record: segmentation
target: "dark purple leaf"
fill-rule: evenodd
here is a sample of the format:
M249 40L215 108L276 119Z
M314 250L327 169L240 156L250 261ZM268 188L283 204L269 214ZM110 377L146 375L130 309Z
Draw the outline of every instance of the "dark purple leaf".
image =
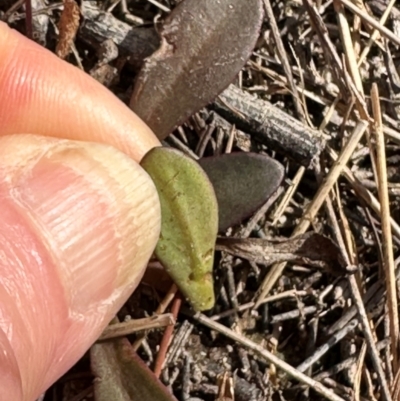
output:
M185 0L176 7L166 20L161 31L161 48L147 59L138 77L131 100L130 106L150 127L160 139L164 138L193 114L210 102L230 84L250 56L259 34L263 15L262 0Z
M174 397L137 355L127 339L122 339L108 342L97 343L91 347L91 361L92 371L96 378L94 382L95 401L178 401Z
M242 153L234 153L200 159L199 162L201 166L207 174L214 187L218 203L219 215L219 231L224 231L229 227L238 224L246 218L250 217L255 211L263 205L278 188L284 176L284 170L281 164L275 160L265 155L244 152Z

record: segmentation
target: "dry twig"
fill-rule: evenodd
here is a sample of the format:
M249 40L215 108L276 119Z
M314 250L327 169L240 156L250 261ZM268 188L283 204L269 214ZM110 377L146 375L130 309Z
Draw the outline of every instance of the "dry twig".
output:
M390 211L387 181L386 156L385 153L385 142L382 130L382 121L379 100L378 86L373 83L371 94L372 106L375 125L376 149L378 165L377 166L379 195L381 206L382 237L383 253L384 258L383 266L386 279L388 306L390 320L392 345L393 365L393 370L398 371L399 345L399 322L395 272L394 263L392 237L390 221Z
M117 323L109 325L103 332L97 341L102 341L108 339L120 337L129 335L138 331L147 330L172 325L176 322L172 314L163 314L141 319L136 319L125 322Z

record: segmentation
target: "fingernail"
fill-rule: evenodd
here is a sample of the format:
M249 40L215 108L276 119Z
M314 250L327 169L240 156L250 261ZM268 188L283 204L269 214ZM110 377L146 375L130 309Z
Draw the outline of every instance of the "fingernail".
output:
M29 150L29 157L22 151L17 152L20 160L12 160L19 165L12 178L14 200L25 210L32 224L40 235L57 267L71 310L77 313L86 313L92 304L119 296L119 291L128 292L137 284L156 244L159 233L160 216L158 198L153 183L139 165L113 148L99 144L52 140L31 136L23 136L30 142L24 146ZM8 155L13 153L10 147L21 145L22 137L8 137Z
M30 135L14 135L0 138L0 197L4 214L0 234L0 273L2 278L0 290L1 307L0 332L4 332L15 354L21 374L23 394L37 396L72 365L96 339L138 284L158 239L160 227L160 207L156 190L149 176L137 163L112 147L91 143L68 141Z

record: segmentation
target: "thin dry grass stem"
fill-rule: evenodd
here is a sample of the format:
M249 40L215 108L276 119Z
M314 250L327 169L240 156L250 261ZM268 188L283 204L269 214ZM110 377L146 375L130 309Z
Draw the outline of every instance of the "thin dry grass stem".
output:
M357 256L355 251L349 251L354 248L353 237L348 224L346 216L343 212L341 205L341 201L336 187L338 208L342 225L342 230L345 236L344 239L335 215L330 197L328 197L326 203L328 216L330 219L331 226L343 257L347 263L357 263ZM370 321L370 326L371 332L368 338L373 338L374 340L370 345L370 351L372 360L377 355L379 355L376 349L376 333L371 329L374 327L372 319ZM355 398L356 399L360 399L359 394L361 379L361 372L356 371L356 376L354 380ZM363 289L362 278L357 272L355 276L355 280L357 283L359 293L362 287ZM379 381L386 387L386 379L383 375L383 369L378 374ZM361 355L365 354L364 348L362 348L360 354ZM364 365L356 365L362 368ZM360 355L359 360L360 362L361 357ZM350 255L354 252L353 256ZM358 398L357 397L357 390L358 392ZM358 377L358 372L360 376Z
M200 157L187 146L181 141L173 134L171 134L168 136L168 140L172 142L175 147L183 152L187 155L195 160L198 160L199 158Z
M357 56L359 56L361 48L361 29L362 21L360 17L356 16L355 17L353 23L353 43L355 54L357 54Z
M399 348L398 344L399 336L399 325L398 306L396 290L395 265L393 255L393 247L390 220L390 206L387 182L386 155L385 150L385 141L382 129L382 119L377 85L374 83L371 90L371 97L373 114L375 123L374 126L375 130L376 144L378 183L378 189L381 208L382 241L383 249L383 265L386 281L388 311L390 319L391 339L393 362L393 369L396 373L398 369L398 354Z
M172 11L169 8L159 2L155 0L146 0L150 3L154 5L160 9L161 10L167 13L169 13Z
M130 335L131 334L139 331L146 330L163 327L175 324L175 320L171 313L157 315L141 319L135 319L125 322L108 325L99 338L98 341Z
M394 400L398 400L400 397L400 370L398 370L395 376L394 381L392 387L392 396Z
M326 178L320 186L314 198L307 209L299 223L294 230L291 237L301 234L306 232L322 205L331 190L342 172L355 149L365 132L368 126L368 122L364 120L360 120L357 124L355 128L341 152L338 158L334 163ZM257 309L265 297L273 287L281 275L287 263L279 263L272 266L261 285L259 291L256 301L255 309Z
M285 211L288 204L293 197L302 178L306 170L305 166L301 166L296 173L295 177L292 179L291 184L285 193L282 199L274 213L272 217L272 226L275 226L282 215Z
M386 137L392 141L398 144L400 144L400 133L388 127L384 126L383 129L383 131Z
M327 215L330 220L330 224L333 235L339 248L342 256L348 265L352 263L348 255L348 252L346 248L347 245L344 240L339 224L338 220L335 214L332 200L332 196L328 196L326 200L326 207ZM338 209L340 210L340 205L338 205Z
M346 110L343 111L343 115L342 122L340 128L339 134L343 142L344 138L344 131L347 124L351 117L355 105L357 106L357 110L363 112L362 107L360 107L360 102L356 103L357 99L356 100L356 96L354 93L350 92L350 99L346 99L346 106L347 104ZM368 117L366 113L363 114L367 116L365 119L369 120L368 119ZM361 95L357 91L357 95L361 97ZM344 67L346 67L346 65L344 62ZM343 62L344 60L344 56L342 56L343 58ZM362 99L364 100L364 98L362 95ZM368 129L367 131L367 136L368 134ZM343 143L342 141L342 145L343 147Z
M213 330L214 330L240 344L246 348L253 351L284 372L288 375L311 388L329 400L334 401L344 401L344 400L326 387L308 376L300 372L290 365L283 361L275 355L262 347L262 346L237 333L223 325L212 320L201 313L197 313L194 317L197 321Z
M384 348L383 353L383 360L385 367L386 375L387 379L390 384L393 384L394 378L394 376L392 366L392 359L390 341L390 317L388 313L387 312L387 306L383 312L384 314L383 316L384 320L383 324L384 334L385 338L389 339L389 344ZM397 263L395 260L396 269L397 271ZM381 260L383 260L383 256L381 256ZM379 248L382 249L382 247Z
M375 29L372 33L370 38L367 44L363 50L357 62L357 65L359 68L367 56L372 46L378 38L379 34L379 30ZM322 131L326 126L329 122L331 118L336 107L340 100L340 93L330 106L328 110L325 114L324 118L319 128ZM385 24L396 1L397 0L391 0L381 18L379 22L382 26ZM396 132L388 132L387 133L385 129L385 134L395 140L397 139L400 141L397 137ZM345 24L346 23L347 19L344 19ZM343 20L341 17L341 21Z
M268 303L287 298L298 298L307 295L307 291L297 290L288 290L280 293L269 296L263 299L262 304ZM246 304L239 305L237 309L230 309L214 315L210 319L217 321L234 314L240 312L245 311L254 307L255 303L253 302L244 303Z
M338 104L341 99L341 97L339 94L334 100L330 106L329 106L327 112L325 108L325 111L323 120L321 123L319 127L319 130L324 130L330 121L336 108Z
M376 344L376 334L372 331L370 323L371 323L368 319L364 304L362 300L361 293L359 289L359 284L353 274L349 278L350 288L354 302L358 312L361 323L371 359L376 370L384 401L388 401L391 399L389 390L384 372L382 368L378 350ZM329 196L326 201L327 211L328 217L344 260L347 264L351 263L339 225L333 209ZM335 334L339 332L335 330ZM349 321L346 325L350 323Z
M325 57L330 64L333 73L336 79L339 90L344 94L351 93L351 96L354 96L361 119L368 120L368 112L365 100L354 84L347 71L335 47L330 38L328 29L323 21L321 16L309 0L303 0L303 3L309 15L312 24L318 36L325 54Z
M266 14L276 46L277 53L282 64L286 78L287 78L291 93L292 93L293 100L295 107L297 116L303 123L305 120L305 116L303 108L297 90L297 88L294 82L292 71L290 65L277 23L275 17L272 7L269 0L263 0L265 10Z
M261 208L255 213L244 227L240 231L238 236L241 238L247 238L256 227L261 218L263 218L271 207L272 207L283 191L283 187L281 185L275 192Z
M188 145L189 142L188 141L186 133L182 126L178 126L176 130L177 135L179 135L181 141L186 145Z
M379 30L375 29L371 35L370 39L365 47L362 52L358 60L357 64L358 68L362 63L368 54L372 46L375 42L379 35ZM320 130L323 130L329 122L338 103L340 99L340 93L335 99L331 105L326 113L322 123L321 122ZM381 18L379 22L382 26L385 24L396 1L397 0L391 0ZM340 16L339 25L340 27L342 22L347 25L347 19ZM360 7L359 2L355 1L354 3L359 5L359 9L365 10L365 7ZM350 66L350 71L354 70ZM346 34L346 39L348 36ZM358 82L355 80L356 84ZM340 14L343 16L343 13Z
M314 353L299 365L295 368L300 372L304 372L308 369L315 363L321 359L323 355L325 355L333 346L339 342L350 333L353 332L357 325L357 320L353 319L351 322L338 331L330 338L326 341L314 351Z
M10 17L13 14L27 1L25 0L19 0L17 1L11 5L11 6L0 18L0 20L5 21L7 21Z
M299 90L299 94L301 98L301 102L302 108L304 112L304 117L309 127L313 127L313 126L310 115L307 108L307 104L306 100L305 91L306 86L304 78L303 69L302 69L300 61L292 45L289 42L289 46L293 57L296 63L300 80L301 87L297 90Z
M231 153L232 151L234 140L236 136L236 132L237 132L235 125L232 125L232 127L229 133L229 135L227 143L225 149L225 153Z
M197 154L199 158L203 157L207 146L215 130L215 125L216 124L212 123L206 127L203 131L196 147L195 153Z
M249 66L256 71L260 72L266 76L283 84L286 85L288 84L287 79L269 68L259 65L253 61L249 59L248 64ZM296 89L301 94L303 99L307 98L312 100L322 105L327 105L329 102L327 98L325 98L319 94L306 89L300 85L296 85ZM254 52L254 56L260 57L260 55ZM309 122L307 117L307 110L305 109L306 116L307 122ZM301 75L299 69L299 77ZM310 122L308 126L312 126ZM252 88L249 88L250 93ZM305 103L304 99L302 103Z
M382 35L395 44L400 45L400 37L396 36L392 31L381 25L381 23L377 21L372 17L362 10L357 7L349 0L340 0L345 6L355 14L361 17L365 22L369 24L374 28L378 30Z
M339 215L340 228L341 230L339 235L337 232L336 239L340 245L344 247L346 255L346 260L349 264L354 266L358 266L358 258L356 246L353 234L350 227L347 217L343 209L341 196L338 189L338 185L336 183L335 187L336 199L337 207ZM355 273L356 278L359 288L360 292L364 294L364 289L363 282L362 273L359 268Z
M73 44L72 42L71 46L71 50L77 63L78 68L84 71L84 67L81 61L81 59L79 55L79 53L74 42Z
M337 12L342 11L341 24L345 34L342 34L342 40L344 43L345 53L343 63L344 68L351 63L351 69L350 73L353 80L350 82L348 74L344 74L346 80L349 84L350 88L354 80L355 91L354 96L343 119L343 127L350 117L350 116L354 103L357 110L361 116L367 115L367 111L364 109L365 105L365 98L360 73L357 65L352 43L350 31L348 24L344 16L344 8L340 5L336 6ZM374 151L371 141L370 128L369 126L366 132L366 137L370 153L372 169L376 176L376 160ZM333 4L338 4L339 0L335 0ZM362 101L359 101L361 97Z
M360 391L361 383L363 368L365 363L365 359L367 348L366 344L367 343L363 342L360 352L358 356L356 366L357 366L355 375L354 380L354 397L355 401L361 401Z
M107 12L113 12L115 8L121 4L121 9L124 13L125 12L127 7L126 6L126 1L119 0L115 0L109 4L108 3L108 7L106 9Z
M336 198L336 202L338 206L338 210L341 226L341 232L343 233L345 249L347 250L347 254L349 258L349 263L352 265L357 266L358 264L357 252L355 244L354 237L351 231L349 222L343 208L340 193L338 189L338 185L336 183L335 188Z
M364 376L365 380L364 381L366 384L367 399L368 399L371 401L378 401L378 400L375 395L374 388L372 381L371 374L365 364L364 367Z
M369 349L369 353L375 370L377 374L381 388L382 396L385 401L390 401L392 400L391 396L383 369L378 351L376 347L376 343L372 334L368 318L360 292L358 286L356 279L354 275L350 275L348 279L353 299L357 309L361 323L363 332Z
M178 291L178 286L177 288L176 284L172 284L170 288L164 298L159 305L155 313L158 314L164 313L164 312L168 307L172 301L175 297L175 296Z
M343 234L344 238L342 239L342 235L340 234L336 236L336 239L341 238L338 242L341 245L344 241L346 254L345 256L345 260L352 265L358 266L358 258L356 246L353 235L351 231L349 222L345 213L342 206L341 197L336 184L336 197L340 219L341 227ZM358 287L358 289L361 294L365 294L365 287L361 269L360 269L354 274ZM369 322L372 336L376 341L375 324L371 318ZM342 252L343 255L343 249Z
M367 44L364 48L360 56L358 62L359 67L365 59L374 43L375 43L379 36L379 31L376 29L374 29ZM391 0L387 6L379 22L382 26L384 26L397 0Z
M313 3L309 0L303 0L303 4L309 16L310 21L313 28L318 36L322 48L326 59L330 64L332 72L337 80L338 85L340 90L347 91L346 86L343 80L342 73L342 67L340 58L330 38L328 30L321 16L318 12Z
M361 301L361 295L360 290L361 284L359 279L358 283L354 274L350 279L350 286L352 291L352 295L354 300L366 334L367 343L369 347L370 356L373 361L375 367L379 365L379 370L377 367L378 379L382 389L383 395L386 400L390 398L389 390L387 386L386 379L380 362L379 355L376 345L376 337L375 332L372 331L371 326L372 322L368 320L364 305ZM340 230L338 226L337 220L334 216L332 205L328 197L327 202L328 215L332 226L335 233L335 237L340 248L345 261L350 264L351 261Z
M335 199L339 216L339 222L336 217L331 196L326 199L326 208L328 217L330 221L331 228L334 234L337 243L341 251L341 254L347 264L350 265L358 266L357 252L355 248L354 238L347 218L342 206L341 198L337 183L335 185ZM361 292L362 287L362 279L358 270L355 274Z
M344 50L344 54L348 70L356 88L360 96L365 100L362 80L357 61L357 56L354 49L353 40L349 25L345 14L343 5L341 4L339 0L334 0L333 4L337 15L339 29ZM362 105L357 101L355 104L360 115L363 115ZM369 130L367 130L366 135L369 148L372 152L372 147L370 139ZM357 1L358 4L363 6L363 2ZM348 108L349 114L352 108ZM373 165L375 164L372 158Z
M75 396L69 399L68 401L81 401L87 398L84 397L93 397L94 387L93 385L85 389ZM39 401L41 400L36 400Z
M178 287L174 284L172 284L168 292L160 303L155 312L156 315L163 314L175 297L178 291ZM136 340L132 345L132 348L136 351L139 349L143 342L146 337L146 333L144 333L141 337Z
M354 4L356 6L362 10L365 10L363 11L367 12L363 1L361 0L351 0Z
M132 14L129 10L128 8L127 1L125 0L118 0L115 4L115 6L119 4L120 4L120 9L126 22L128 22L134 26L141 26L147 23L144 19ZM107 11L111 13L113 8L114 8L112 4Z
M362 197L362 198L376 214L380 215L381 206L379 202L372 193L361 184L355 177L349 168L345 167L343 171L343 175L346 180L350 183L358 195ZM394 219L390 217L390 221L392 229L398 238L400 238L400 227ZM326 149L329 155L333 160L337 160L338 156L336 152L328 146Z
M344 8L340 2L340 0L333 0L334 7L337 14L338 24L347 64L350 74L354 82L356 88L362 96L364 94L361 76L358 68L356 55L354 51L353 40L351 34L349 25L346 17L344 13Z

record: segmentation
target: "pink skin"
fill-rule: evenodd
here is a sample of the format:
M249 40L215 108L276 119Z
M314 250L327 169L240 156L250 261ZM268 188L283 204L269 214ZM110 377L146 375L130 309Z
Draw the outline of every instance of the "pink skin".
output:
M2 213L0 228L0 399L18 401L32 401L77 361L94 341L137 285L158 239L160 224L160 209L155 189L147 174L135 163L151 148L159 145L159 141L145 124L106 89L76 68L61 60L0 22L0 208Z
M4 23L0 23L0 135L20 133L28 133L69 139L90 141L109 144L130 156L138 162L150 148L161 144L148 127L127 107L105 88L77 68L58 59L55 55L7 27Z

